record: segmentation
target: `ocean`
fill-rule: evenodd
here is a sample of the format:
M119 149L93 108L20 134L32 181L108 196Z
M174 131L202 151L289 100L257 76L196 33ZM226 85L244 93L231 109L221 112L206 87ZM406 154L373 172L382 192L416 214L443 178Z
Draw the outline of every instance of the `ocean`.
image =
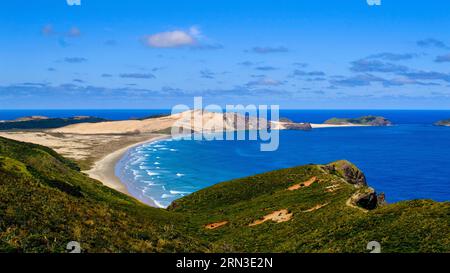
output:
M366 175L369 185L375 188L377 192L385 192L388 203L412 199L422 198L440 201L450 201L450 128L432 126L435 121L450 117L450 111L336 111L332 110L322 111L292 111L281 111L282 116L298 122L303 121L322 122L331 117L357 117L363 115L372 114L384 116L393 121L396 125L388 127L363 127L315 129L311 131L281 131L279 149L273 152L261 152L259 141L222 141L164 140L139 146L128 151L116 167L116 173L126 184L130 192L138 198L152 198L160 207L165 207L175 200L196 191L220 182L278 169L312 163L324 164L341 159L349 160L358 166Z
M377 192L384 192L389 203L419 198L446 201L450 201L450 127L438 127L431 125L436 121L450 118L450 111L380 110L283 110L279 115L297 122L307 121L319 124L332 117L357 117L370 114L383 116L391 120L395 125L388 127L364 127L315 129L311 131L281 131L279 149L272 152L261 152L259 141L212 141L164 140L146 144L130 149L118 163L116 167L116 175L124 182L131 193L138 198L143 199L149 198L162 207L166 207L173 201L190 193L223 181L278 169L312 163L323 164L342 159L346 159L354 163L365 173L369 185L375 188ZM143 117L151 115L171 112L167 110L0 110L0 120L32 115L42 115L56 117L79 115L90 115L114 120Z

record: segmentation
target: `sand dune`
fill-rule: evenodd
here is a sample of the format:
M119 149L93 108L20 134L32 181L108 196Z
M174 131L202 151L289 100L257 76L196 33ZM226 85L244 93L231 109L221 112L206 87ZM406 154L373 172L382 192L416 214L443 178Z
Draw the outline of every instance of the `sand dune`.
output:
M129 134L148 133L169 130L174 127L184 129L186 133L192 131L197 132L215 132L241 130L252 130L269 127L280 130L291 129L303 129L302 123L279 122L269 122L264 119L253 117L249 117L236 113L225 113L209 112L198 110L194 110L163 117L153 118L142 120L135 120L115 121L92 123L83 123L71 125L65 127L49 130L53 133L74 134Z
M132 134L153 132L170 128L176 119L172 116L167 117L163 117L143 120L134 120L114 121L94 123L85 123L75 124L63 127L50 130L49 131L54 133L73 134Z

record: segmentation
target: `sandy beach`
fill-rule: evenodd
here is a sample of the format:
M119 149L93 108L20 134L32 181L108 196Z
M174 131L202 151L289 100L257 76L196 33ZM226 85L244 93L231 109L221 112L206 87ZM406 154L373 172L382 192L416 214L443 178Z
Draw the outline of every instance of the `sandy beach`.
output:
M83 172L87 174L92 178L100 181L106 186L121 192L134 198L138 198L130 194L125 185L115 174L115 167L117 163L129 149L147 143L155 141L170 138L166 135L158 135L148 139L144 141L132 144L128 146L115 151L107 155L98 161L95 162L93 167L89 170ZM154 207L158 207L151 199L145 198L147 199L139 199L143 202Z

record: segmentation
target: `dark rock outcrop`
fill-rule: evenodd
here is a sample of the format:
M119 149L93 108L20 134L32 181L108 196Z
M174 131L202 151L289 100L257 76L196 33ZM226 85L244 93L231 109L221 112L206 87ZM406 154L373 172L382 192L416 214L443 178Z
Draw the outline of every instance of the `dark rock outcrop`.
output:
M312 128L311 124L309 123L296 123L290 122L292 123L284 123L283 126L288 130L311 130Z
M355 201L356 205L367 210L372 210L378 207L378 198L376 193L374 192L369 192L371 193L364 194L359 197L360 198Z
M333 162L329 164L325 165L325 169L331 173L337 175L341 177L349 183L351 184L367 186L366 178L365 177L364 173L360 170L353 164L346 160L341 160L339 161Z

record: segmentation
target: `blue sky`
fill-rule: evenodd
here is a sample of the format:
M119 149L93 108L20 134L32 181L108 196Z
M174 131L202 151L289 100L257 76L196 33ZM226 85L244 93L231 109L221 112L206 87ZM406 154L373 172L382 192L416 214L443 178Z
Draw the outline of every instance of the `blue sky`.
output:
M226 104L278 104L283 108L318 109L329 108L450 109L450 1L422 1L382 0L382 6L370 6L363 0L328 1L324 0L246 1L223 0L174 1L145 0L122 1L81 0L81 6L68 6L65 0L50 0L32 1L16 0L2 3L0 13L0 108L169 108L178 103L193 104L193 96L203 96L205 103Z

